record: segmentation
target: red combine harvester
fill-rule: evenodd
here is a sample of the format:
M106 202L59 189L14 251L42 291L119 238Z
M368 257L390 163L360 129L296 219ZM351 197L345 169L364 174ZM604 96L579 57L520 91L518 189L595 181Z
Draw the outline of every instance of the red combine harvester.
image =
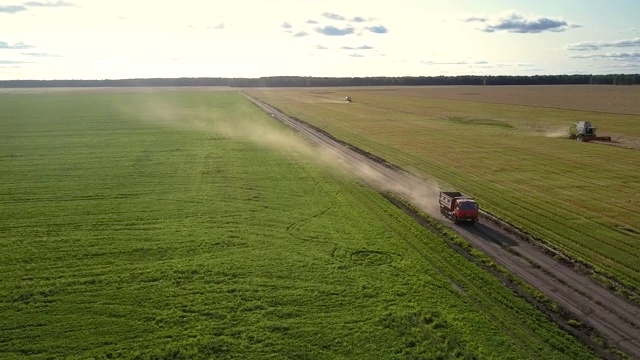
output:
M569 130L569 135L571 139L575 139L582 142L583 141L611 141L611 137L607 136L596 136L596 127L591 126L591 122L585 121L580 121L580 122L572 124Z
M459 192L440 192L439 200L440 210L441 214L450 219L455 223L462 222L466 222L475 223L478 219L478 214L479 212L477 203L475 202L473 198L466 196Z

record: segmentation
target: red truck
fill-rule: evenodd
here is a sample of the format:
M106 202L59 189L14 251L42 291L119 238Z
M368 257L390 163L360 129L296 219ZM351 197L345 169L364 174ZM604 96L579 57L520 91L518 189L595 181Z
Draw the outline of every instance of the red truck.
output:
M464 221L473 223L478 221L478 206L473 198L466 196L459 192L440 192L439 199L440 210L441 214L449 218L456 223Z

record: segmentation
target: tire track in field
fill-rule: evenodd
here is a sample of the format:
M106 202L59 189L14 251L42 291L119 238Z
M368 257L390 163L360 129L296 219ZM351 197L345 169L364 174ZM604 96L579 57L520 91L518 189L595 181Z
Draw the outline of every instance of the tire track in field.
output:
M543 293L554 302L571 313L577 319L593 329L632 358L640 358L640 306L616 295L588 276L581 274L554 258L548 256L539 248L527 241L532 241L508 224L484 215L476 227L462 226L455 225L445 220L440 221L497 262ZM375 156L336 139L328 133L298 119L291 118L276 108L244 94L250 101L277 120L297 131L308 138L320 148L331 150L335 155L355 169L364 164L379 176L389 181L397 181L412 184L416 181L422 181L422 186L434 188L434 186ZM433 215L433 209L425 208L423 203L414 205ZM369 181L364 177L363 181L372 186L380 185ZM393 187L381 190L393 191ZM406 198L405 194L395 193ZM560 323L566 330L566 324ZM594 349L600 353L603 349Z
M299 240L306 241L326 243L329 243L329 241L320 240L317 236L311 236L303 237L297 234L298 230L303 227L306 223L322 216L326 213L333 209L333 206L330 206L325 209L312 215L302 219L294 222L287 226L286 231L290 236Z
M316 235L300 236L297 232L309 222L321 217L336 208L332 205L323 210L312 215L292 223L286 229L287 233L292 237L298 240L323 244L328 244L332 246L331 256L337 261L341 263L349 263L354 265L375 267L390 264L402 260L402 256L400 255L385 251L362 248L357 249L341 247L336 243Z

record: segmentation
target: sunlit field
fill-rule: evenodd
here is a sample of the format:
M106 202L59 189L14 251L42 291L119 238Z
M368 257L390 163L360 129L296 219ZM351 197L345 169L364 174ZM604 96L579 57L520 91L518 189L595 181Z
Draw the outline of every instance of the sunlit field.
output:
M236 92L167 92L2 94L0 103L0 247L0 358L136 358L140 359L225 358L368 359L381 358L532 358L592 358L592 354L573 338L479 267L470 263L375 192L350 177L314 161L305 142L267 116ZM289 93L268 97L362 145L373 144L375 130L388 131L388 141L412 144L405 135L373 126L366 106L352 103L349 117L341 117L343 104L325 108L310 105L308 113ZM504 202L535 201L528 197L510 199L511 190L492 189L487 182L460 180L455 175L450 181L477 195L489 208L502 211ZM447 160L435 156L432 164L442 164L434 176L474 173L468 166L455 173ZM401 162L426 171L439 168L408 151L409 157ZM450 134L461 129L483 127L439 120ZM378 142L373 148L385 155L404 153ZM549 143L575 150L579 145L550 138ZM405 123L402 112L390 112L397 123ZM488 201L495 192L508 192L498 201ZM435 122L416 115L412 124ZM513 130L495 125L484 132ZM446 135L436 135L434 141L444 143ZM473 156L491 156L486 148ZM450 160L464 157L452 151ZM483 190L470 191L479 182ZM453 136L455 145L466 141ZM357 138L358 124L365 125Z

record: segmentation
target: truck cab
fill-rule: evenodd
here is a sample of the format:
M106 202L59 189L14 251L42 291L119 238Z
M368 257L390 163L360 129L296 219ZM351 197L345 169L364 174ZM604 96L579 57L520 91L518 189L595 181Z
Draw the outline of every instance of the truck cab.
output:
M464 221L473 223L478 221L478 215L479 213L478 206L474 199L459 192L441 192L439 197L440 213L456 223Z
M463 199L465 198L455 201L454 212L455 217L454 221L458 220L463 221L477 221L478 217L478 206L476 202L472 199Z

